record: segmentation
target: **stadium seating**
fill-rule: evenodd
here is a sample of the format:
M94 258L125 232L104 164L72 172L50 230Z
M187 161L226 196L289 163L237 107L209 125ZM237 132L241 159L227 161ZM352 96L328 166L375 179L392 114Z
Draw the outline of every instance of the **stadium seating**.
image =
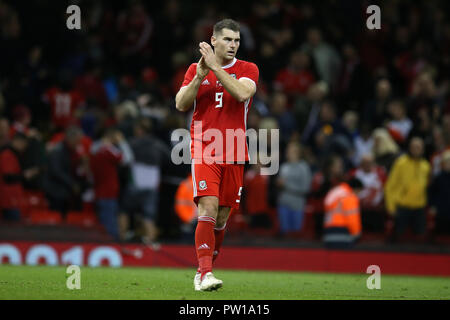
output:
M43 192L37 191L26 191L22 202L23 203L22 218L24 222L30 222L30 215L32 211L39 210L44 210L44 211L48 209L48 203Z
M29 217L29 223L36 225L54 225L61 224L63 221L61 214L58 212L50 210L43 210L35 209L30 212Z
M79 212L75 211L68 212L68 213L66 217L65 222L70 225L74 225L86 227L92 227L97 225L98 221L96 216L94 212L90 211L83 211Z

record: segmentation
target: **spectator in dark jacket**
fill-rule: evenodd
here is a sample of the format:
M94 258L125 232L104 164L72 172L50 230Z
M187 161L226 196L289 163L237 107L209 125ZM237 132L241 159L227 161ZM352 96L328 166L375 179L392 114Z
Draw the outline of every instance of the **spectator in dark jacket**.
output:
M375 86L375 97L367 102L364 107L363 114L363 120L370 123L375 127L380 127L384 125L384 121L387 117L387 106L392 98L392 91L391 84L389 80L383 78L383 79L378 80Z
M449 195L450 189L450 150L446 150L442 155L441 161L442 165L442 170L435 178L432 183L430 187L429 193L430 199L431 211L435 216L435 233L441 233L450 234L450 199Z
M82 136L82 131L77 127L69 127L66 131L64 140L56 145L50 152L48 156L47 171L44 183L44 190L49 201L50 209L58 211L64 214L73 206L73 199L81 193L81 188L76 179L75 174L76 163L77 155L76 150L80 143Z
M129 220L127 214L136 214L142 217L142 223L144 231L144 235L141 240L148 245L159 245L155 242L158 234L156 223L158 211L159 191L162 168L166 166L170 161L170 148L163 142L151 134L151 123L147 118L139 119L134 127L134 138L130 139L130 145L135 159L131 165L131 171L132 181L126 189L123 206L126 213L120 216L120 224L121 232L128 229Z

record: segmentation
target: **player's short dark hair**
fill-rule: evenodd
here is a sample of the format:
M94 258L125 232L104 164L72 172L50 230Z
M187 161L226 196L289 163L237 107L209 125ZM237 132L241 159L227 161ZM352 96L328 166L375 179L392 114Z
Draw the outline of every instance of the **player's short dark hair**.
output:
M229 29L236 32L240 32L240 27L239 23L231 19L223 19L215 24L214 27L213 32L214 34L221 33L222 30L225 29Z

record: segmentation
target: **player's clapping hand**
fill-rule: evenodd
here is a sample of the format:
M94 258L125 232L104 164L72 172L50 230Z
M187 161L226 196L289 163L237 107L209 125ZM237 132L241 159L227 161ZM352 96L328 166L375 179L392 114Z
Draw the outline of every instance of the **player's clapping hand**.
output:
M199 50L205 63L208 68L214 71L215 70L220 67L218 63L217 62L216 57L212 48L209 44L205 42L201 42L199 45Z
M202 79L208 75L210 69L205 64L203 56L202 56L197 64L197 68L196 70L197 76L201 79Z

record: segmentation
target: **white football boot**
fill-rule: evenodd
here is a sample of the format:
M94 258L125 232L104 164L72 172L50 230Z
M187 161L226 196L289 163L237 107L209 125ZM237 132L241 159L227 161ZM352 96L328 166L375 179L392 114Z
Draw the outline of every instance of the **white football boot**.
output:
M195 291L201 291L200 287L201 283L201 274L202 273L198 272L195 274L194 281L194 285Z
M202 280L200 284L200 290L203 291L209 291L218 289L222 287L223 283L223 281L216 278L214 276L212 272L209 272L204 275Z

